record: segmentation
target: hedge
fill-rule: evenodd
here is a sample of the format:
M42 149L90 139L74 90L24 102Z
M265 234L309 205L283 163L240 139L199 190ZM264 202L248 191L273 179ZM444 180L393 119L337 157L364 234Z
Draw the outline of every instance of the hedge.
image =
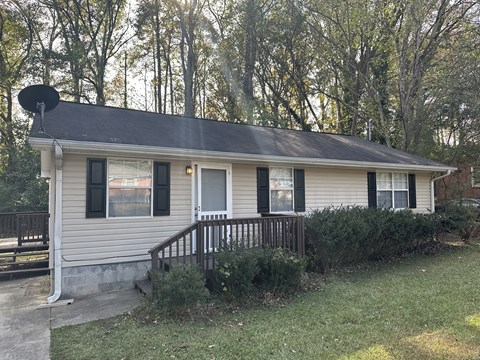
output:
M323 272L335 268L340 265L360 262L368 260L389 257L435 240L440 232L447 231L442 222L442 218L436 214L418 214L408 210L395 211L382 209L355 207L340 207L314 211L305 218L305 232L307 249L310 259L310 264L318 270Z

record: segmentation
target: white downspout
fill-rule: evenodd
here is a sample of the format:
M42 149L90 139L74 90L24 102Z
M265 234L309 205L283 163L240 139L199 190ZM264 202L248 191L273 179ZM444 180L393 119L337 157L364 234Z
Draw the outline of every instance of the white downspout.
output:
M57 144L55 144L55 208L54 231L54 292L51 296L47 298L48 304L56 302L59 298L61 294L62 275L61 273L62 269L61 252L62 228L62 198L63 190L62 186L63 178L63 152L61 147Z
M434 182L445 177L450 175L451 174L451 170L449 168L446 173L437 177L432 178L431 181L431 213L433 213L435 212L435 208L434 189Z

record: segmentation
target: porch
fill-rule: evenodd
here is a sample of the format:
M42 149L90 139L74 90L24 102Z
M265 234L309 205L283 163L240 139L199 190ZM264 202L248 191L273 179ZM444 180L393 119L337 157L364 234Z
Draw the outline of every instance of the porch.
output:
M0 279L5 278L6 274L11 278L17 274L35 274L48 272L49 258L49 214L46 212L25 212L21 213L0 213Z
M178 265L196 265L205 274L208 279L216 268L215 254L224 247L232 249L240 247L248 249L256 247L281 248L287 249L303 258L305 254L304 223L304 216L270 216L253 218L233 219L221 219L199 220L149 250L151 257L151 273L163 273ZM136 287L146 294L151 294L151 284L148 278L147 280L136 282Z

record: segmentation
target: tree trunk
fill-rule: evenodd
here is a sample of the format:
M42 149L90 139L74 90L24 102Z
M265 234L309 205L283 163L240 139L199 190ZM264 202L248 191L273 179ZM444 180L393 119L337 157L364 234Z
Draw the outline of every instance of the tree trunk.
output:
M159 11L160 11L158 0L155 0L155 39L156 57L157 69L156 74L157 72L156 87L158 108L158 112L161 113L162 111L162 80L161 57L161 48L160 27Z
M14 163L15 145L15 141L13 119L13 111L12 88L7 84L5 91L5 97L7 108L6 114L2 117L5 123L3 137L3 141L6 151L7 158L6 165L6 172L8 173L13 169Z
M194 19L197 2L193 1L188 11L188 18L186 19L181 7L177 2L177 5L179 12L180 25L182 34L181 37L180 48L184 85L184 115L190 117L195 117L195 103L193 87L194 87L194 77L196 65L196 61L194 52L195 34L195 19Z
M256 45L257 41L256 36L256 17L255 0L247 0L245 15L245 43L244 66L243 91L244 99L245 103L243 105L246 112L246 119L248 124L253 124L254 96L253 76L255 67L256 53Z

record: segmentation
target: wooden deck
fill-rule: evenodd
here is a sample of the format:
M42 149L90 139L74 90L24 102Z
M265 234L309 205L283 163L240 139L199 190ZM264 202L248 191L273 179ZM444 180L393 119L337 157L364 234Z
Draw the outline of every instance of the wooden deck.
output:
M30 244L26 246L4 246L0 247L0 279L12 279L14 274L44 274L49 272L49 245L41 243L39 244Z
M44 274L49 272L49 245L48 224L49 214L44 212L38 213L6 213L0 214L0 279L11 279L16 275L23 275Z
M198 266L200 270L204 272L207 278L215 267L214 255L221 246L229 246L233 248L249 248L258 247L281 248L288 249L303 258L305 254L304 231L304 220L302 216L276 216L272 217L265 217L238 219L223 219L198 221L175 234L150 250L152 264L151 273L160 273L168 271L175 266L192 264Z
M26 243L36 243L41 242L45 244L49 242L49 214L46 212L30 212L26 213L0 213L0 239L7 239L16 238L18 247Z
M165 258L159 261L159 268L162 269L161 272L168 271L172 268L179 265L198 264L197 254L193 254L189 255L183 255L177 256L170 258ZM204 257L203 262L204 260L203 268L208 271L214 269L216 264L214 259L213 252Z

